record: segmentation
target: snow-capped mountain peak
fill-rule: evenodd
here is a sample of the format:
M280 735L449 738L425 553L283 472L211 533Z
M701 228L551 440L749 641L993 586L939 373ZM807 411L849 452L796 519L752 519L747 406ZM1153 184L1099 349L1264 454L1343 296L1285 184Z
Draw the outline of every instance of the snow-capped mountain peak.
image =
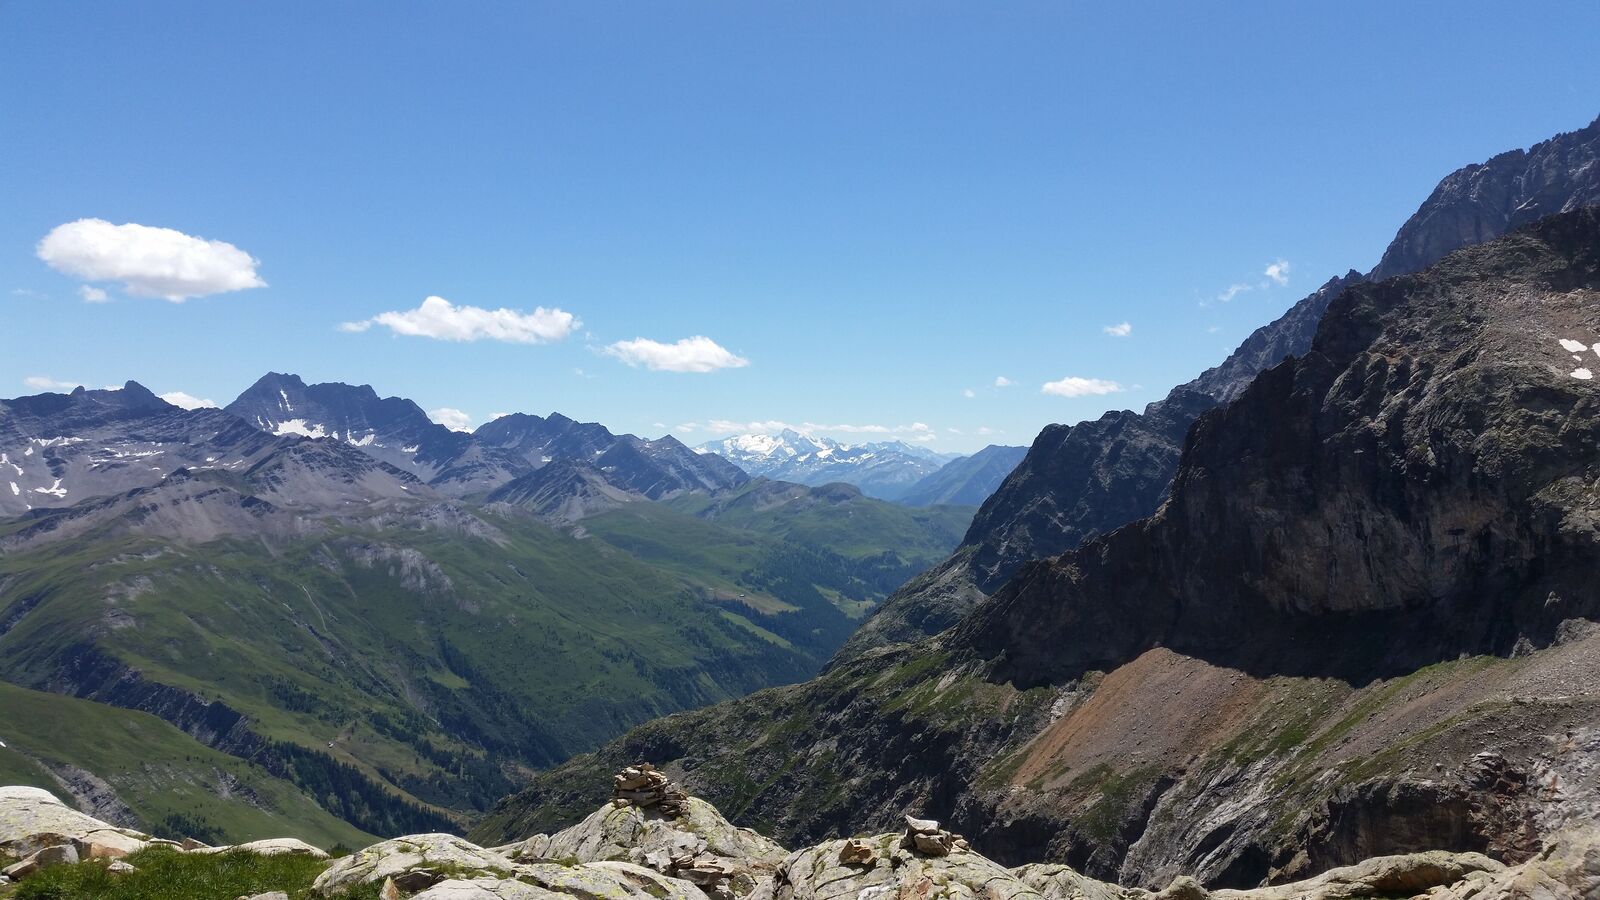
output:
M732 462L751 474L809 485L843 482L857 486L868 496L893 500L919 480L959 456L895 441L859 444L851 444L786 428L776 434L752 433L711 441L694 448L699 453L714 453Z

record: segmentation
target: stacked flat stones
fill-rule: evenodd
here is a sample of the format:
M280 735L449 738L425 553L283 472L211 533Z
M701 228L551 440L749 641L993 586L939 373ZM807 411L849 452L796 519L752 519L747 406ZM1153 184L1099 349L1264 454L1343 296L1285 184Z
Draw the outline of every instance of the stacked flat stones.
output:
M949 855L953 850L970 850L970 844L959 835L940 828L938 820L922 819L907 815L905 819L907 829L903 844L906 849L913 850L927 856L941 857Z
M644 808L654 808L666 815L674 817L681 815L689 796L664 774L646 761L624 768L613 777L613 805L620 807L632 805Z

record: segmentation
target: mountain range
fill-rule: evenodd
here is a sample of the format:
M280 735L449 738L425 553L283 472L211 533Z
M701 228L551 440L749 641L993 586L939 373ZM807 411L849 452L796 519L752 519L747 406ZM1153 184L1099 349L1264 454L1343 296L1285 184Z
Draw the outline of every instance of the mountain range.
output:
M851 444L785 429L776 434L745 434L704 443L695 448L697 453L722 458L753 475L814 486L836 482L854 485L869 496L896 501L916 491L923 479L936 473L960 454L941 453L899 440Z
M652 717L813 674L875 602L956 545L972 507L910 508L878 501L844 485L821 489L752 478L718 457L697 454L670 438L649 441L559 416L505 415L468 435L431 423L413 402L342 384L306 384L294 375L268 374L225 408L179 409L138 385L0 400L0 678L19 687L152 714L205 749L239 761L211 793L227 799L232 779L245 779L308 827L353 834L450 827L519 783L529 767L550 765ZM84 796L146 796L146 808L165 817L193 810L151 791L147 775L32 741L23 770L43 769ZM0 735L29 733L8 708L0 711ZM224 810L208 828L250 819ZM84 713L82 723L136 721Z
M1181 871L1217 888L1276 883L1375 855L1426 849L1474 850L1512 861L1535 858L1543 842L1600 811L1600 598L1594 588L1600 405L1593 390L1600 313L1600 122L1451 175L1403 228L1372 274L1339 276L1253 336L1228 360L1140 414L1110 413L1095 422L1047 429L974 521L960 550L883 605L817 679L649 724L550 772L498 806L473 833L481 841L546 829L592 806L591 779L625 761L649 759L743 823L801 843L853 827L888 827L905 808L948 821L986 855L1008 862L1048 859L1121 884L1160 888Z

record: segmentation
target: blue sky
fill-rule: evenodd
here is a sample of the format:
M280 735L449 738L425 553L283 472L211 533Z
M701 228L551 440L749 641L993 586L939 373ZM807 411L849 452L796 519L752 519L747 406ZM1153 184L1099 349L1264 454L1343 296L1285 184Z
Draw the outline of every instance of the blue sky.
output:
M1587 124L1600 112L1600 4L1559 1L1511 9L1500 3L1153 4L1007 3L1 3L0 23L0 397L34 392L29 379L105 385L128 379L225 403L268 369L363 384L483 421L498 411L555 411L645 435L670 430L694 444L746 422L810 423L837 437L899 433L950 451L1030 441L1040 427L1146 403L1208 366L1331 275L1372 266L1397 227L1450 169ZM190 267L164 280L147 268L176 258ZM180 303L140 295L215 291Z

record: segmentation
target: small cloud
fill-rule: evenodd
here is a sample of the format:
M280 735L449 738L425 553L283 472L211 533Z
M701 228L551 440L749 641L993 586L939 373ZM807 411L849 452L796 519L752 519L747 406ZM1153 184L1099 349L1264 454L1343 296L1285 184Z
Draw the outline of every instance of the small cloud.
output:
M1212 334L1216 333L1221 330L1221 326L1214 325L1207 327L1206 332Z
M587 379L593 379L599 377L591 373L586 372L583 368L574 368L573 371L576 376Z
M698 422L693 422L679 424L675 430L682 433L692 433L698 430L702 427Z
M80 386L83 382L59 380L46 376L36 376L24 377L23 382L26 387L42 390L72 390Z
M1125 321L1119 324L1104 327L1102 331L1107 335L1115 337L1127 337L1131 335L1132 329L1131 323Z
M1280 287L1288 285L1291 266L1289 262L1280 258L1266 267L1263 274L1273 283Z
M643 338L613 343L605 348L606 353L633 367L643 366L654 371L705 373L727 368L740 368L750 365L749 360L732 353L706 336L693 336L669 344Z
M993 435L999 432L987 426L982 426L976 430L976 434L983 436Z
M1016 384L1017 383L1005 376L997 376L992 385L997 388L1007 388Z
M1253 289L1252 285L1245 283L1234 283L1217 295L1216 300L1223 303L1229 302L1239 294Z
M976 390L969 388L962 390L963 397L970 399L976 397Z
M203 408L215 408L219 406L215 401L196 397L183 391L175 391L159 395L161 399L170 404L188 410Z
M12 295L21 297L38 298L46 296L37 291L31 289L18 287L11 290Z
M1045 383L1041 389L1044 394L1071 398L1104 395L1124 391L1123 387L1117 382L1103 379L1069 376L1057 381Z
M395 334L461 342L491 340L512 343L537 344L563 340L582 325L573 314L560 309L537 307L529 314L506 308L493 310L467 305L458 306L441 297L429 295L417 309L384 312L365 320L341 323L338 330L354 333L364 332L376 325L387 327Z
M963 433L959 428L951 427L947 427L946 430L947 433L959 435Z
M490 414L488 421L493 421L512 414L508 412L496 412Z
M444 426L453 431L463 432L471 430L472 417L468 413L454 408L444 407L427 412L429 417L435 422Z
M83 301L89 303L102 303L109 302L109 294L103 289L88 285L81 285L78 290L78 294Z
M159 298L178 303L196 297L267 286L255 271L260 262L233 244L195 237L176 230L131 223L116 225L102 219L86 218L55 227L36 246L36 256L55 270L86 281L120 281L125 292L133 296Z
M660 422L656 422L652 424L652 428L659 429L667 429L667 424Z

